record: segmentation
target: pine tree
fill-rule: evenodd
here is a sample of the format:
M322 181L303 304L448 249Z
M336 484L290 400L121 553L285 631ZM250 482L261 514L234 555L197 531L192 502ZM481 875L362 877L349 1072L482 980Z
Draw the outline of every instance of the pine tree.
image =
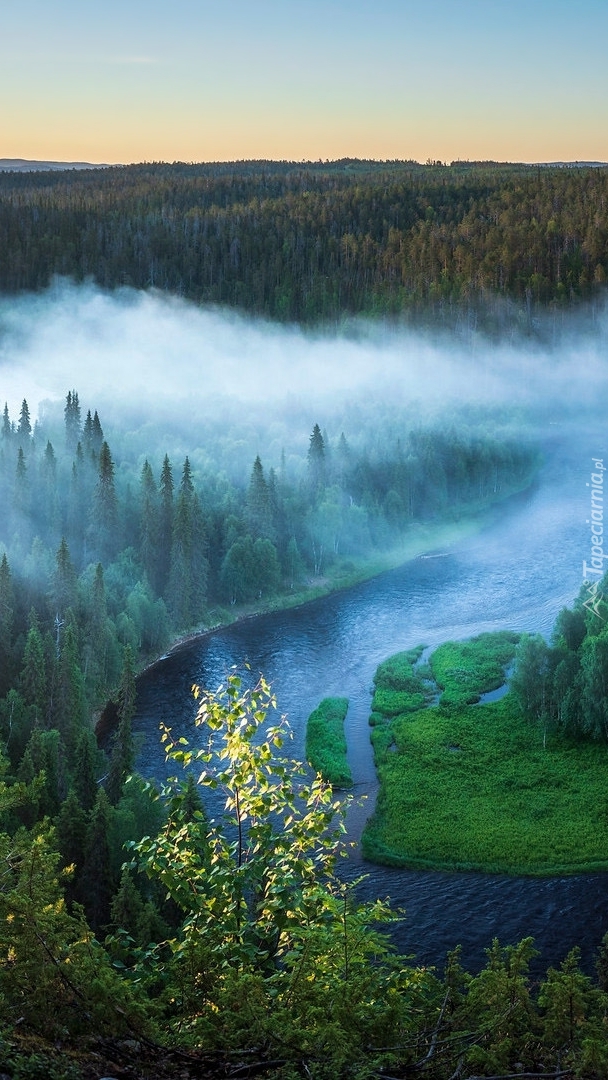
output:
M109 801L113 805L117 804L121 796L124 782L132 770L134 762L134 747L132 729L132 720L135 712L136 685L132 649L127 645L125 649L122 675L118 695L118 727L113 744L106 788Z
M5 402L3 413L2 431L1 432L2 439L5 445L9 445L12 439L13 433L13 427L9 415L8 404Z
M92 450L95 455L99 455L104 441L104 436L102 426L96 409L93 416L92 433Z
M307 458L308 462L308 468L309 486L313 502L317 499L325 485L326 477L325 444L319 425L315 423L310 439Z
M139 550L141 561L151 585L157 589L158 582L159 509L158 500L158 493L152 469L147 459L142 468L140 484L139 515Z
M205 553L206 542L203 519L199 501L192 484L189 460L186 458L176 504L173 526L168 594L169 606L175 625L184 628L193 625L200 616L206 597L207 573L208 568Z
M87 596L87 610L84 622L83 649L83 671L89 696L93 704L97 702L109 682L109 673L108 668L110 640L103 568L100 562L96 567L92 586Z
M56 557L55 568L52 581L51 596L57 632L61 626L69 609L76 607L77 591L77 577L66 539L62 538Z
M93 422L90 409L89 409L86 416L82 434L82 439L81 441L84 453L90 457L93 452Z
M25 547L25 535L29 528L30 490L28 471L23 446L18 448L13 501L13 507L17 517L17 526L19 530L22 546Z
M43 640L35 611L31 611L30 616L31 626L26 639L20 680L22 693L26 704L33 708L37 720L42 723L46 715L48 703L46 668L46 661Z
M15 604L12 576L6 554L4 553L0 561L0 694L5 694L12 684L13 670L13 635Z
M156 587L159 595L166 595L170 569L171 548L173 529L174 501L174 485L172 467L167 455L165 455L161 472L159 489L160 499L159 533L158 542L158 554L156 576Z
M79 878L84 862L84 856L89 815L82 807L75 790L71 788L61 806L55 824L57 843L63 867L73 867L72 871L67 878L65 889L65 899L69 904L80 895Z
M98 478L93 497L91 541L92 546L97 552L102 562L111 560L118 548L118 505L114 480L114 465L108 444L104 441L99 455Z
M114 885L111 869L109 830L110 826L111 809L105 790L99 788L86 834L83 865L80 877L80 900L84 907L87 919L93 930L97 933L110 922L110 909Z
M269 491L260 457L257 455L253 465L247 497L246 508L246 520L253 539L264 538L272 539L273 533Z
M23 398L17 430L17 434L19 438L21 446L25 448L31 443L32 430L29 408L26 399Z
M98 771L96 761L98 754L95 737L92 731L88 728L84 728L79 735L74 756L74 791L80 805L85 812L91 811L96 800L99 787L98 782Z
M73 753L79 736L84 724L86 715L86 702L84 680L79 661L76 629L71 613L66 620L60 640L60 651L56 666L53 699L53 712L54 724L60 732L70 758Z
M74 453L77 445L81 436L81 414L78 393L74 390L68 392L64 412L65 424L66 446L69 453Z

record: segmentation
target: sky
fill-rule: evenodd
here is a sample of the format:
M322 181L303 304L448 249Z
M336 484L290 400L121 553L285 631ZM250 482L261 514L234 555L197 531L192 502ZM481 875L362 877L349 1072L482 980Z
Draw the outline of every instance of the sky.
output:
M264 158L297 161L354 157L427 160L608 161L608 2L604 0L186 0L22 0L3 2L0 13L0 158L121 163L158 160L204 161Z

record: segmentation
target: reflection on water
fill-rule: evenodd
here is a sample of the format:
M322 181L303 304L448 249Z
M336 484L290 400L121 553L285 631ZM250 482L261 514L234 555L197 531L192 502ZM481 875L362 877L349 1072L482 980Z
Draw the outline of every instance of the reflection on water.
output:
M376 785L368 728L372 680L378 663L392 653L423 643L432 648L443 641L501 629L549 634L557 613L578 594L586 539L585 512L587 457L583 454L580 468L548 470L534 492L517 498L482 533L439 558L421 558L365 584L294 610L248 620L196 641L170 655L140 679L136 727L146 739L137 765L144 774L161 776L165 770L157 732L161 721L195 740L193 682L215 689L230 668L249 662L253 674L263 673L273 686L281 713L286 713L293 732L292 756L303 759L306 718L323 697L336 694L350 698L346 729L356 795L368 796L366 805L353 808L347 821L352 836L358 836L373 805ZM392 870L362 863L359 856L344 872L369 875L360 889L366 896L390 896L393 905L407 909L407 916L395 934L400 948L415 954L422 962L441 964L447 949L461 942L465 964L478 965L483 959L483 950L497 934L505 944L532 934L541 952L540 967L559 962L574 944L581 945L586 966L591 968L593 952L607 928L605 894L608 875L536 880L483 875Z

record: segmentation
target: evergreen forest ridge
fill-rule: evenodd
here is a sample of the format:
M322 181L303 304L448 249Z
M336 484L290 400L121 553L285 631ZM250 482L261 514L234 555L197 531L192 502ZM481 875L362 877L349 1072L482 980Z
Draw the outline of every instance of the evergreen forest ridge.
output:
M478 320L495 332L508 327L530 328L532 319L549 305L556 310L596 299L608 275L606 208L608 169L604 167L531 166L488 162L377 162L348 160L320 163L253 161L208 164L156 163L85 170L0 173L0 289L7 293L43 289L57 275L113 289L124 285L165 290L200 303L218 303L282 321L342 323L346 317L389 315L452 326Z

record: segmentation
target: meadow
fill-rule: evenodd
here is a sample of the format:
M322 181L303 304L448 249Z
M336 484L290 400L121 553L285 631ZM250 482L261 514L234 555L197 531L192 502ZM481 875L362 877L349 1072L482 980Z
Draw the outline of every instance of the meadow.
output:
M500 686L512 660L517 636L493 633L462 643L448 643L431 654L429 668L408 664L405 653L378 668L371 721L373 744L380 785L376 808L365 829L362 842L365 858L390 865L537 875L555 875L608 869L608 798L606 794L606 747L595 742L568 739L554 731L543 748L543 731L525 718L512 692L497 700L479 704L479 696ZM429 669L442 696L422 708L383 712L387 692L405 695L404 704L413 705L412 679L418 679L428 698L432 688ZM388 688L387 671L392 674Z

